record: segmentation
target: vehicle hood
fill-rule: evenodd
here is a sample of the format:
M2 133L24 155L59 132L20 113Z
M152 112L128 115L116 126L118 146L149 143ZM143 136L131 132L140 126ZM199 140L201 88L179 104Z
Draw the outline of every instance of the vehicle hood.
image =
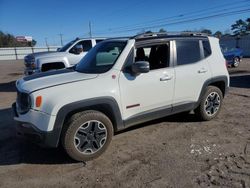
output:
M72 69L63 69L61 70L52 71L41 73L40 73L25 77L17 81L16 84L17 89L24 92L31 93L35 91L55 86L72 83L95 78L99 75L97 74L86 74L77 72Z
M58 56L56 57L61 56L65 56L66 52L59 52L55 51L57 52L39 52L27 55L28 56L32 56L36 59L40 58L51 57Z

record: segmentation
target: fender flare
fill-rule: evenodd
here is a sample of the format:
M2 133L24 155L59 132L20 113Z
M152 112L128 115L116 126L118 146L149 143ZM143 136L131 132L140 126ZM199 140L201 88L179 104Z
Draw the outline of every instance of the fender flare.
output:
M199 105L202 98L205 93L206 89L209 85L213 85L213 83L219 82L223 81L221 82L224 82L225 86L224 90L226 95L227 91L228 93L229 85L228 87L229 82L227 76L218 76L213 78L206 80L208 81L205 81L203 85L199 96L198 101L195 106L196 109Z
M116 131L124 129L124 125L119 107L115 99L111 97L97 97L99 98L95 98L84 100L79 101L64 105L65 106L61 107L57 114L53 130L52 132L53 136L53 140L50 140L51 144L57 147L59 143L62 130L65 121L68 116L73 114L79 112L86 110L95 109L93 110L98 110L98 106L100 108L99 112L103 112L103 110L105 110L104 114L108 114L112 116L113 117L109 117L113 124L115 132ZM104 107L106 108L101 110L102 106L106 106Z

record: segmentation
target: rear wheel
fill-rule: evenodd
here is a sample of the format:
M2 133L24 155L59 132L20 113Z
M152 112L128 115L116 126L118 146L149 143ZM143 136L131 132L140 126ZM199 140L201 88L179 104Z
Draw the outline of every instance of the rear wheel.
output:
M63 146L67 153L70 157L77 161L86 161L94 159L101 155L107 148L110 143L112 139L113 133L113 127L111 122L107 116L100 112L96 111L87 111L79 113L73 116L70 121L66 126L63 132L62 139Z
M233 65L232 63L233 67L238 67L240 63L240 58L239 57L235 57L233 61Z
M207 121L212 119L216 117L218 114L221 108L223 99L223 95L220 89L214 86L208 86L206 89L204 96L203 96L199 105L197 109L195 109L195 113L203 120Z

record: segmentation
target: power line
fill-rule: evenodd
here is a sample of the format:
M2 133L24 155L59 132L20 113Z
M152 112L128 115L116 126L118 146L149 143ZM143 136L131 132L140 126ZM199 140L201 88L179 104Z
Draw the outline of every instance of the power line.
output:
M180 24L193 22L210 19L218 17L223 17L231 15L241 14L246 12L250 12L250 8L246 9L244 9L233 11L225 12L225 11L221 13L217 14L213 14L208 16L204 16L192 18L188 17L189 18L178 19L172 22L168 23L166 23L166 21L160 24L140 27L131 28L122 30L112 31L108 33L114 33L119 32L119 33L123 32L128 32L140 30L145 29L158 28L167 26L171 25L175 25ZM205 14L201 14L199 15L203 15Z
M193 16L193 14L189 14L192 16L187 16L183 15L178 17L174 16L171 19L170 17L167 19L160 19L163 21L151 22L149 23L153 24L157 24L166 23L166 21L176 21L189 18L194 18L199 16L203 16L209 14L225 11L231 10L233 7L233 9L246 8L246 5L242 5L240 6L236 6L228 8L218 9L220 10L214 10L214 9L212 10L202 11L204 13L197 14L196 12ZM125 29L130 27L123 27L125 28L121 28L121 29ZM139 25L137 26L140 27L143 25L141 24ZM200 11L198 11L198 12L202 12ZM187 13L186 15L188 15Z
M234 2L223 4L218 5L216 6L208 7L208 8L190 12L179 14L177 15L164 18L157 19L149 21L139 23L126 26L111 28L110 29L97 31L98 33L103 32L108 32L125 29L129 29L139 27L139 28L143 26L145 24L161 24L166 22L167 21L177 21L182 19L191 18L197 16L203 16L204 14L206 15L209 13L219 12L222 11L229 10L237 8L243 8L243 6L233 6L231 5L235 5L236 1L234 1ZM244 0L242 1L237 1L238 2L237 5L242 4L249 3L250 1ZM224 9L226 8L224 7L232 7L230 8ZM197 13L201 13L202 11L202 15ZM189 16L189 15L193 15L194 16ZM219 9L216 11L214 10ZM222 9L220 8L223 7Z
M250 8L246 9L245 9L234 11L223 13L216 14L208 16L202 17L191 19L185 20L169 23L157 25L152 26L148 27L144 27L133 29L127 30L123 30L127 32L129 31L133 31L141 29L147 29L163 27L173 25L181 24L185 23L189 23L203 20L207 20L212 18L221 17L225 17L225 16L241 14L243 13L250 12Z

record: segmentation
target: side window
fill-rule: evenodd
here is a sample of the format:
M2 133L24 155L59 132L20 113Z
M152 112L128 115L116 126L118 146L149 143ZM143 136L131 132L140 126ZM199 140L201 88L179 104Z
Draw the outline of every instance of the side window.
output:
M86 41L81 41L80 43L83 47L83 51L86 52L87 52L92 48L92 44L91 40L84 40Z
M136 51L135 62L138 61L148 61L150 65L150 70L158 69L162 68L169 67L169 61L170 57L169 48L169 41L168 43L159 45L154 45L137 48Z
M201 58L200 47L199 40L176 40L177 59L177 65L184 65L191 64L197 62L202 59Z
M87 52L92 48L92 44L91 40L87 40L85 41L81 41L76 44L71 48L69 52L75 54L81 54L83 52Z
M204 56L205 58L211 55L212 51L211 53L211 48L210 44L208 40L203 40L202 43L203 44Z
M103 41L103 39L97 39L96 42L96 44Z

